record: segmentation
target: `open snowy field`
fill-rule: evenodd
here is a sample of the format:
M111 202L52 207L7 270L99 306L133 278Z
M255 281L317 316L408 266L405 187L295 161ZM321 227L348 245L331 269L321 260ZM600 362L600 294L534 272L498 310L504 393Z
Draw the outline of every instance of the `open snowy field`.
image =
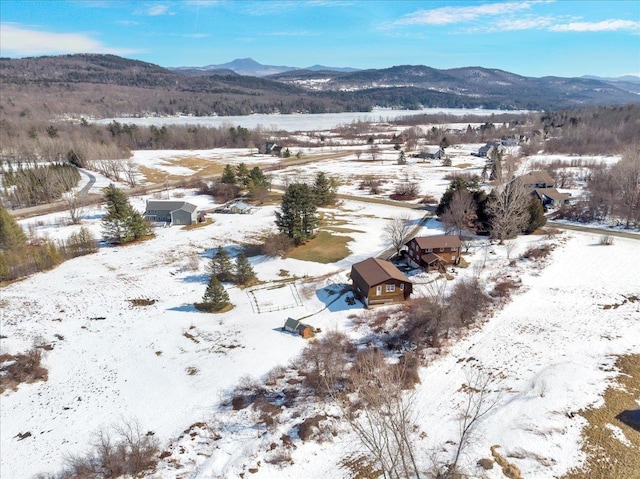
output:
M346 430L329 443L298 442L292 453L293 464L284 468L264 462L270 439L291 431L279 431L259 438L251 418L218 409L219 404L246 375L260 379L272 369L295 361L307 342L280 330L287 317L299 318L324 332L340 329L357 340L369 332L352 319L365 314L360 303L348 304L345 296L333 303L353 263L378 254L389 246L380 233L389 219L406 214L417 223L425 211L344 199L337 208L326 210L336 233L350 236L350 255L332 265L258 256L250 258L261 285L244 290L227 285L234 309L221 315L198 313L192 304L202 298L208 278L204 268L215 247L225 246L232 255L274 226L275 205L258 207L252 215L213 215L214 224L191 230L160 228L152 240L125 247L103 247L95 254L68 261L51 271L34 275L0 290L1 353L20 353L36 345L47 346L44 363L49 372L49 381L23 385L0 396L0 477L19 479L60 469L66 455L86 452L97 430L132 418L158 438L162 447L173 442L171 459L160 463L156 477L234 478L261 463L251 478L348 478L351 474L338 465L345 456L359 453L357 442ZM455 438L462 386L471 370L482 370L498 378L491 388L498 405L482 421L465 460L471 471L479 457L490 457L489 446L500 445L502 454L511 456L526 478L555 478L580 461L579 440L584 420L575 412L597 401L615 375L612 365L617 354L640 353L640 302L624 300L640 294L640 241L617 238L612 246L601 246L597 235L569 232L560 235L520 237L509 257L516 258L532 245L553 244L557 246L542 266L520 258L510 267L506 248L479 238L466 257L470 267L456 270L453 280L476 274L488 282L509 277L522 281L523 286L510 302L420 372L421 383L416 391L421 451L439 451ZM452 166L409 158L407 165L396 165L397 152L385 145L376 161L360 161L355 154L270 173L275 187L294 181L311 181L320 170L337 180L339 193L364 198L384 198L401 182L417 182L421 195L440 197L450 182L443 177L450 172L480 173L485 160L472 155L479 145L461 145L446 150L452 157ZM135 152L134 161L149 168L164 169L169 174L191 174L180 167L183 156L233 164L247 161L249 150ZM66 238L81 226L66 226L65 212L20 221L25 231L41 237ZM185 429L199 421L225 424L225 440L217 442L179 438ZM88 209L83 222L99 238L103 206ZM186 190L179 193L205 210L215 206L211 199ZM375 196L358 186L367 177L382 180L381 192ZM439 222L429 220L418 235L442 234ZM416 283L432 282L436 273L410 273ZM130 203L142 212L146 197L134 197ZM499 468L482 473L489 479L500 479ZM416 285L415 296L428 294L428 287ZM93 193L109 182L98 176ZM420 459L422 468L430 466L427 452ZM556 160L540 155L537 161Z

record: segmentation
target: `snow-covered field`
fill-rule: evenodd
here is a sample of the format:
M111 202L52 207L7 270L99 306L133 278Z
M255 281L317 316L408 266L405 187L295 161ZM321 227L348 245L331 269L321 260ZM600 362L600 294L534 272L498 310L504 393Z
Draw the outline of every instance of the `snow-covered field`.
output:
M260 127L273 130L296 131L313 131L329 129L359 121L365 122L376 121L387 121L409 116L423 114L446 114L460 116L469 114L481 116L504 113L504 110L441 108L429 108L418 110L399 110L380 108L375 108L371 113L356 112L313 114L257 114L241 116L190 117L186 116L168 117L120 118L97 120L96 124L108 124L114 120L123 123L147 126L152 125L158 126L167 125L200 125L208 127L239 126L252 129ZM526 112L518 110L509 112L515 114Z
M51 344L43 362L49 371L49 381L24 385L0 396L0 477L12 479L60 469L66 454L86 452L96 430L125 419L135 419L147 430L153 431L164 446L173 440L173 458L184 466L179 471L162 462L156 477L235 477L260 462L255 478L347 478L350 474L338 465L348 453L357 453L357 441L346 432L323 444L297 442L292 454L293 464L281 469L263 461L269 444L241 419L218 409L219 402L245 375L260 379L273 368L296 359L306 341L278 330L287 317L309 317L304 321L325 331L342 330L357 338L361 333L349 316L363 314L360 303L332 302L331 287L347 283L351 264L377 254L388 246L380 233L388 219L407 213L417 221L423 211L345 199L333 214L351 238L349 257L331 265L259 256L250 259L264 287L247 290L227 286L234 309L219 315L198 313L193 306L203 295L208 277L204 270L213 248L225 245L232 253L273 225L275 206L258 207L252 215L213 215L214 224L188 231L175 227L156 230L156 237L141 244L117 248L101 247L98 253L68 261L52 271L38 274L0 289L1 352L20 353L35 345ZM640 302L623 301L628 296L640 296L640 241L616 237L612 246L601 246L597 235L567 232L557 236L522 236L510 258L516 258L530 246L551 243L558 245L544 267L520 258L510 267L505 248L479 238L467 258L471 267L457 270L456 278L476 274L489 281L508 275L524 284L512 301L422 370L416 394L420 429L425 432L419 451L435 451L456 437L458 406L463 397L460 389L470 369L481 369L500 378L493 387L498 404L482 421L466 458L471 472L477 459L490 456L489 446L495 445L530 478L555 478L582 459L579 450L581 417L572 413L597 401L614 374L614 354L640 353ZM484 161L470 155L473 147L460 147L450 168L410 160L405 167L393 163L398 153L388 150L378 162L355 162L355 155L275 173L274 182L312 178L319 169L340 179L340 193L369 196L357 187L358 179L370 175L388 180L387 188L400 181L417 181L422 193L439 197L449 183L442 177L449 171L479 171ZM25 230L56 238L67 237L77 226L63 226L63 213L21 221ZM204 444L187 436L177 439L192 423L215 421L234 425L220 442ZM99 237L102 208L88 210L84 223ZM153 168L163 164L163 152L133 156ZM214 204L188 190L185 197L206 209ZM439 223L430 221L419 234L440 234ZM412 278L424 283L435 277L422 272ZM287 277L290 281L284 288L266 289ZM145 198L133 198L131 204L142 211ZM484 473L490 479L501 477L498 468ZM135 299L153 300L149 306L134 306ZM430 454L425 452L420 464L427 468Z

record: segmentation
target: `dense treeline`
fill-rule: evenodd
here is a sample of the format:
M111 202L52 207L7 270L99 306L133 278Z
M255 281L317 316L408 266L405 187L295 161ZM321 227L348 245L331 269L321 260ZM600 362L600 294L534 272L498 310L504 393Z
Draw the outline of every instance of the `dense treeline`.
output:
M630 104L622 106L605 106L555 112L547 112L540 117L540 128L544 131L546 139L544 146L544 150L549 153L587 154L609 154L620 153L631 144L640 142L640 104Z
M24 232L4 207L0 206L0 281L11 281L38 272L50 269L68 259L92 253L97 250L96 240L88 229L83 227L65 240L53 240L49 239L41 240L34 238L28 239Z
M60 199L64 193L75 187L80 179L79 171L71 165L59 163L40 165L36 164L26 168L20 167L15 171L10 162L2 177L2 198L4 202L14 208L27 207L50 202Z

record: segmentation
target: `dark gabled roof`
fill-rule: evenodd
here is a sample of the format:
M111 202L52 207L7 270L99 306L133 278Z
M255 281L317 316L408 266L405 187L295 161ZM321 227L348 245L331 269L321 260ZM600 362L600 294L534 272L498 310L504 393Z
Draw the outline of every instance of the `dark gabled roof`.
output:
M400 281L410 283L410 280L394 265L388 261L375 258L370 258L352 265L352 271L356 271L358 274L369 287L382 283L390 279L394 279Z
M421 256L421 259L425 264L430 265L432 264L443 260L441 257L434 253L430 252Z
M549 174L545 171L540 170L538 171L532 171L518 178L522 183L526 185L543 183L549 185L554 185L555 183Z
M146 211L153 210L163 210L172 212L179 210L188 211L186 212L192 213L198 209L196 205L189 203L183 200L162 200L148 199L146 203Z
M416 237L407 243L407 244L415 240L421 250L422 249L448 248L455 247L461 247L462 243L459 237L454 235L434 235L436 236Z
M571 195L567 193L563 193L559 192L556 188L538 188L534 190L538 195L540 197L545 196L555 201L562 201L568 199Z

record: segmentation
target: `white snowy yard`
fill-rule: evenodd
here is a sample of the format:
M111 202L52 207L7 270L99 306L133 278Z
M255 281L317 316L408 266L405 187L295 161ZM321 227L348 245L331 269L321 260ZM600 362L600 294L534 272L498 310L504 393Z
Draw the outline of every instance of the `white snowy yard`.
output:
M337 263L325 264L260 256L250 258L262 286L248 290L227 286L234 308L225 314L203 314L192 306L202 298L208 279L204 269L213 247L226 246L232 252L273 225L275 206L258 207L252 215L213 215L214 224L188 231L176 227L159 229L151 240L125 247L101 247L98 253L68 261L51 271L38 274L0 289L2 352L19 353L35 345L52 345L43 362L49 373L48 381L23 385L0 396L1 450L0 477L10 479L29 478L38 473L58 471L66 455L86 452L99 428L132 418L159 438L162 447L173 441L173 456L183 467L177 470L162 461L154 477L234 478L260 463L252 478L348 478L351 474L339 465L344 456L358 453L357 442L346 429L330 443L297 442L292 464L282 468L263 461L269 444L240 419L221 441L204 444L188 435L178 440L186 428L199 421L233 422L232 412L217 410L220 401L247 375L260 379L272 369L296 360L306 341L279 331L287 317L301 318L324 332L341 329L355 339L365 334L351 319L362 312L361 304L350 305L342 298L334 303L330 289L347 283L351 264L380 253L388 246L380 234L387 220L407 213L416 221L425 212L346 199L333 214L348 230L350 255ZM460 391L471 369L484 370L499 378L493 388L498 404L481 422L465 459L472 472L478 459L491 456L489 447L500 444L501 454L519 457L513 460L526 478L555 478L580 462L580 433L585 421L575 412L597 402L617 373L612 368L616 355L640 353L640 301L625 301L625 297L640 297L640 241L615 237L614 245L600 246L598 235L565 231L560 236L521 236L510 258L517 258L531 245L558 244L540 266L521 258L511 267L504 247L479 239L466 258L470 268L457 269L456 278L478 274L486 280L511 276L524 284L509 303L420 371L421 382L415 393L420 428L425 434L418 445L421 467L428 468L431 451L441 451L443 444L456 438L458 407L464 396ZM439 197L449 182L442 178L447 171L479 171L483 162L462 149L449 168L411 161L406 167L394 164L396 152L383 154L383 162L327 161L276 174L274 180L312 178L318 170L340 177L340 193L365 196L356 179L370 174L388 180L387 188L400 181L419 181L422 193ZM51 237L66 237L75 227L57 228L59 214L21 222L23 227ZM88 212L85 222L99 237L101 207ZM418 234L440 234L439 223L431 220ZM206 197L190 197L201 209L214 206ZM488 479L502 478L499 468L482 472ZM137 158L155 168L162 163L150 156ZM412 278L423 282L436 277L424 273ZM143 210L144 198L134 198L131 204ZM150 300L147 306L136 305L136 300Z

